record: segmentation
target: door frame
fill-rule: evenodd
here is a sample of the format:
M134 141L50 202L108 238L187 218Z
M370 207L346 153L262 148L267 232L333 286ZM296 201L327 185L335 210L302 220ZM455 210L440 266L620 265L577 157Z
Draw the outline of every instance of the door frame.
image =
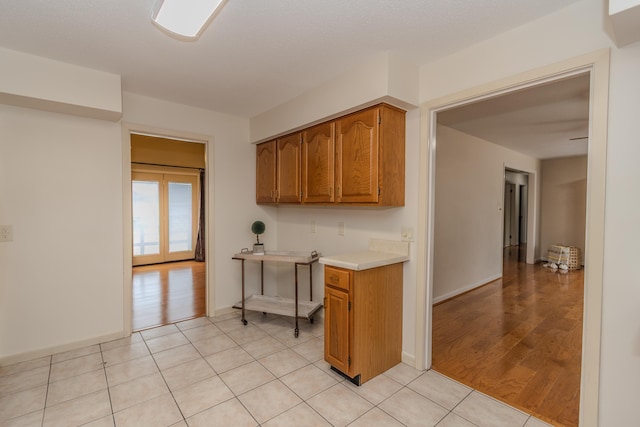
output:
M587 184L587 198L584 291L584 306L580 401L580 426L598 426L600 368L600 351L602 320L602 300L604 249L604 227L608 104L610 49L602 49L597 51L456 93L421 104L421 133L420 138L418 216L416 289L415 362L417 369L427 369L431 367L432 304L435 195L435 160L437 112L532 86L586 72L590 72L590 109Z
M132 283L132 260L133 252L132 217L131 213L132 205L131 199L132 195L131 182L131 134L136 133L205 144L205 184L206 190L205 199L205 261L206 265L205 282L206 316L210 316L211 308L215 306L214 300L215 296L212 270L215 250L212 244L210 225L214 223L213 217L214 201L214 176L213 169L214 141L212 136L180 131L171 130L133 123L122 122L122 141L123 223L123 322L123 336L130 336L132 332L132 316L133 312Z
M515 195L516 185L508 182L504 179L503 215L503 234L502 238L503 246L503 252L505 247L512 245L513 234L511 233L513 228L513 222L515 219L516 208L515 207ZM511 190L508 197L507 195L507 189ZM508 246L507 244L507 233L509 233ZM506 229L508 225L509 230Z
M506 174L509 172L526 177L527 184L517 187L521 191L523 187L527 187L527 197L526 208L523 215L522 202L522 193L518 198L519 204L518 209L520 216L525 218L525 235L531 235L535 237L524 242L526 247L525 256L525 262L528 264L534 264L537 260L535 256L535 248L539 243L539 239L535 238L537 231L537 227L534 228L535 221L531 221L530 218L538 218L537 212L539 209L539 202L535 195L535 191L529 191L530 188L536 189L536 177L540 175L534 171L528 171L520 167L511 167L504 162L502 171L503 173L503 192L507 185ZM520 218L516 218L518 231L517 234L518 238L516 244L521 245L522 230L520 228ZM504 247L503 245L498 253L501 260L502 267L501 272L504 268L504 262L503 255ZM503 232L502 241L504 246L504 225L503 226ZM503 212L505 212L505 208L503 204Z

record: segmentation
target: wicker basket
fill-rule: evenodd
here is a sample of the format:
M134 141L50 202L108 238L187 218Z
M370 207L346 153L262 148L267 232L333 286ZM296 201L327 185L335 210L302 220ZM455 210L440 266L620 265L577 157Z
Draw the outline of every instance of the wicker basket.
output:
M568 268L571 269L577 269L581 268L581 252L579 247L569 247L569 258L567 264Z
M568 268L572 270L581 268L581 253L580 248L571 246L555 245L551 245L548 251L547 258L548 262L560 265L562 264L567 265Z

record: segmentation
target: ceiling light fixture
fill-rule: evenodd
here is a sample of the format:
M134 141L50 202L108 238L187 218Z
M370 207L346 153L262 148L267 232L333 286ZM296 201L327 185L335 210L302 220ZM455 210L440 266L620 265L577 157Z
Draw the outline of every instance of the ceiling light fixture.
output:
M174 37L185 40L195 40L200 36L206 26L221 9L226 0L158 0L152 17L152 21L163 30L164 30Z

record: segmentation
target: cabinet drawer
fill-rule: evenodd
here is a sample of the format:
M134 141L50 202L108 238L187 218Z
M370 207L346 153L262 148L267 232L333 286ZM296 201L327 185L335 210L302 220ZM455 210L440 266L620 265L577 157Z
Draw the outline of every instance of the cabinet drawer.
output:
M348 291L350 290L350 276L349 271L335 268L329 266L325 266L325 284Z

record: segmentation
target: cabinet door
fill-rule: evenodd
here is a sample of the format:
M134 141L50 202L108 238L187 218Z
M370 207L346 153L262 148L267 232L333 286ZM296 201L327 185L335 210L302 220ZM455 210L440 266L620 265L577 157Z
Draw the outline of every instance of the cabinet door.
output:
M297 133L277 140L277 201L281 203L297 203L301 201L300 172L301 146L301 134Z
M256 145L256 203L261 204L275 203L276 199L276 140Z
M336 198L338 202L349 203L378 203L378 148L379 114L378 108L373 108L346 116L336 121L336 164L337 168L336 177L337 194Z
M350 327L349 320L349 293L341 291L325 286L325 353L325 360L340 371L347 374L349 373L349 355L350 357L349 344Z
M302 180L303 202L308 203L325 203L334 201L334 169L335 145L334 122L317 125L304 131L302 135Z

